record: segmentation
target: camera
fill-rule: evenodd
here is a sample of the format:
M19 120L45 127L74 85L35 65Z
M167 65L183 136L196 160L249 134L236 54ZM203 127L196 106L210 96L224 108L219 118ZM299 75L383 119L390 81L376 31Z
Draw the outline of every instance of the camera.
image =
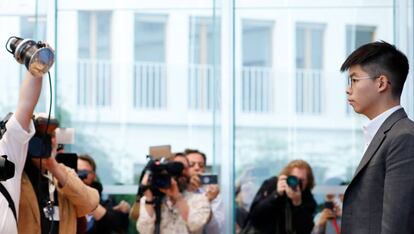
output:
M199 175L199 176L201 183L201 184L205 185L210 184L218 184L218 175L214 174L203 174Z
M146 173L149 173L148 184L153 192L159 191L159 189L166 189L171 187L171 178L175 178L180 177L184 168L183 164L179 162L169 161L165 160L165 158L155 159L149 156L150 160L146 167Z
M45 43L41 42L36 42L30 39L25 39L15 36L11 36L6 43L6 47L7 51L11 53L20 64L24 64L31 74L38 77L48 72L48 71L54 62L54 51L50 48Z
M2 155L0 158L0 181L5 181L13 177L14 175L15 169L15 165L11 162L8 160L6 155Z
M295 176L291 176L293 175L287 177L287 184L290 188L295 189L296 189L298 185L301 189L301 182L299 178Z
M324 208L333 210L334 208L334 202L330 201L325 201L324 206Z
M34 136L30 139L29 143L28 152L29 157L34 158L47 158L51 156L52 146L52 142L51 140L55 133L54 134L55 129L59 126L59 122L53 118L48 119L47 117L39 116L34 117L34 123L36 131Z
M14 175L15 171L15 167L14 163L8 160L6 155L2 155L1 157L0 155L0 181L5 181L12 178ZM1 139L7 130L6 128L6 124L12 115L12 113L8 113L3 120L0 121L0 139Z

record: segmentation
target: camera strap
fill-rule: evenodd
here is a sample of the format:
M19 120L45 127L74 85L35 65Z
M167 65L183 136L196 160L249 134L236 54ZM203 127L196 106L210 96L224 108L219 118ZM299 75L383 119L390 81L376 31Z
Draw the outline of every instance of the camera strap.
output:
M336 217L334 217L332 221L334 227L337 234L340 234L340 231L339 226L338 226Z
M9 206L12 211L17 225L17 217L15 205L9 193L5 187L0 182L0 190L1 192L4 196L8 202L9 204Z

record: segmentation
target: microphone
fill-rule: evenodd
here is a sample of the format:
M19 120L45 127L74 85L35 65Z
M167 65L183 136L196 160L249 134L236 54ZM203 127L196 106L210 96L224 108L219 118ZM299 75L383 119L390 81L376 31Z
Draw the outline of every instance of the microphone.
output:
M50 69L54 62L54 51L50 48L43 42L35 42L34 40L21 38L19 37L13 36L8 39L6 46L6 50L11 53L20 64L24 64L30 73L37 77L43 76Z

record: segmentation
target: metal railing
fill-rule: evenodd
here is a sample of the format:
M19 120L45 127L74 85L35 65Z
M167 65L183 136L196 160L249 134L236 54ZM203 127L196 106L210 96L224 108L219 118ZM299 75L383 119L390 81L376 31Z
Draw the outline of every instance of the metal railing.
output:
M296 96L295 94L296 101L296 112L303 114L320 114L323 110L323 102L322 102L324 82L323 81L322 70L300 69L296 69Z
M271 112L273 109L274 96L273 93L275 92L274 87L274 74L273 69L265 67L243 67L241 73L241 110L244 112L257 112L262 113Z
M112 103L111 99L113 91L112 90L112 62L105 60L88 60L80 59L77 63L77 91L78 89L77 98L77 105L85 107L109 107Z
M134 64L133 87L133 102L134 108L145 109L161 109L166 108L167 92L167 68L165 63L151 63L137 62Z
M220 70L211 65L206 65L190 64L188 70L188 105L189 109L196 110L207 110L209 111L215 108L219 108L220 93L220 87L219 78Z

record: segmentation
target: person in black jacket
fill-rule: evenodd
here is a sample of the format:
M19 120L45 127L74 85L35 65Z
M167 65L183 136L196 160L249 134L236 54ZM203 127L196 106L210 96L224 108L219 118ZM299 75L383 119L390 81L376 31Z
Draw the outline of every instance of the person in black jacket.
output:
M102 184L97 180L96 171L96 164L94 160L91 156L85 154L80 156L79 154L77 168L78 166L78 174L79 176L85 184L96 189L99 193L101 200L100 204L90 215L86 216L86 234L127 233L128 229L129 221L129 214L130 206L127 202L123 200L115 206L112 205L112 201L108 200L102 200L101 194L103 189ZM78 230L78 233L83 233L82 230Z
M243 228L254 229L255 231L247 231L244 233L281 234L307 234L311 233L314 224L313 219L316 208L316 203L310 189L314 188L314 177L311 168L308 163L302 160L294 160L289 163L282 171L278 177L272 177L264 181L254 199L246 222Z

